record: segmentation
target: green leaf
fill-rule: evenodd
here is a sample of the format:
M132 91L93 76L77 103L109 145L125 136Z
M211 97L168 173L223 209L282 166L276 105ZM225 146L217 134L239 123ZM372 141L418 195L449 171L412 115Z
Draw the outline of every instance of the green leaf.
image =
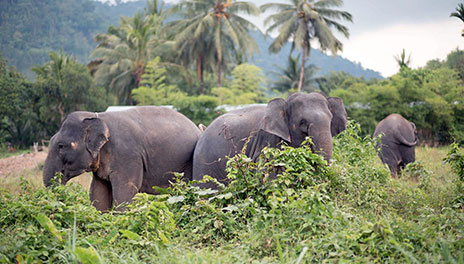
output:
M48 217L44 215L39 213L35 218L43 228L44 228L48 231L56 238L61 242L63 241L63 240L59 232L56 227L53 223Z
M158 234L161 241L165 244L169 244L170 242L170 240L166 237L162 231L158 230Z
M111 231L107 236L104 241L104 243L105 245L113 243L118 236L119 233L117 229L115 229Z
M76 247L75 251L74 249L74 254L77 258L82 264L96 264L101 263L100 259L96 252L93 248L88 248Z
M151 187L155 190L154 191L160 194L170 194L170 189L168 188L164 188L156 186Z
M139 240L142 238L139 235L131 231L127 230L120 230L120 231L123 235L124 236L131 240Z
M234 211L238 211L240 209L236 206L234 205L230 205L221 209L224 211L230 211L230 212Z

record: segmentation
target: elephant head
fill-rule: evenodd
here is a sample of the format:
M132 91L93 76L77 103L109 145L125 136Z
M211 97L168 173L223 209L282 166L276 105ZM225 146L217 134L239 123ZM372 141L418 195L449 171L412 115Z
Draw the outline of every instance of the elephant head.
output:
M259 130L252 140L251 148L248 154L251 158L256 158L261 150L267 145L274 146L282 140L294 147L299 147L308 135L312 138L313 144L311 147L313 151L321 153L325 159L329 162L332 156L332 145L331 124L333 116L326 98L320 94L316 93L305 94L300 93L290 95L287 100L281 99L274 99L269 102L264 116L259 126Z
M334 137L345 130L347 125L347 114L342 99L338 97L328 97L327 99L329 107L329 109L333 115L333 117L331 123L331 131L332 137Z
M74 112L67 117L63 122L60 129L52 138L50 142L48 154L44 165L43 176L43 182L45 186L49 186L54 177L55 173L59 172L63 173L62 184L66 184L70 179L79 175L85 172L95 171L99 165L99 153L104 144L109 141L109 131L107 125L95 114L83 112Z

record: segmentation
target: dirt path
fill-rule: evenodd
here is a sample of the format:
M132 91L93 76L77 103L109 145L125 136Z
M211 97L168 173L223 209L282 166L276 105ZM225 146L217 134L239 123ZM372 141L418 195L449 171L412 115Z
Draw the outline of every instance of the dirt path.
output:
M45 161L47 154L45 150L40 152L23 154L6 158L0 159L0 176L5 176L11 174L13 174L24 171L26 169L32 169L36 167L41 163Z

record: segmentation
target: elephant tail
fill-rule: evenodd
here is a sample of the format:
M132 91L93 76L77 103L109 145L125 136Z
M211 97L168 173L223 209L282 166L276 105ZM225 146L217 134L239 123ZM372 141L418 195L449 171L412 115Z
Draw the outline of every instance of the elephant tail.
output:
M417 139L413 142L411 142L406 139L401 135L397 135L397 138L401 144L411 147L413 147L417 145L418 141Z

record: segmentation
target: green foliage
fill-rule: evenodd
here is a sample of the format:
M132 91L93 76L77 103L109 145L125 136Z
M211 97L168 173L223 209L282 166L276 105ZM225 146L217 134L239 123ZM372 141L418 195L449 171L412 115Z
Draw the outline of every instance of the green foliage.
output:
M132 96L135 101L137 105L168 105L173 104L174 101L182 97L186 97L186 94L182 92L174 85L166 83L166 69L160 65L160 57L156 57L156 58L148 62L143 75L142 74L141 86L133 90L132 91Z
M37 130L38 130L37 115L32 107L37 99L38 100L36 91L34 90L33 85L14 69L7 66L0 53L0 139L0 143L4 143L9 142L17 146L26 146L38 139Z
M75 184L35 190L23 182L23 191L16 196L0 191L0 262L30 262L37 261L59 263L77 262L88 263L102 263L115 262L144 263L155 260L160 263L217 262L319 263L323 262L388 263L461 263L464 259L462 189L459 193L451 176L429 171L429 164L418 162L408 165L400 179L391 179L387 167L379 162L375 147L376 139L361 136L360 124L350 121L346 130L334 139L333 158L329 167L322 157L311 152L310 139L297 149L283 145L275 149L265 148L257 160L250 159L242 152L229 159L227 169L231 183L226 187L217 182L220 190L200 189L197 182L183 182L181 173L174 178L172 186L166 189L156 188L160 195L138 194L125 211L100 214L90 204L87 191ZM462 164L463 156L454 145L447 159L453 164ZM215 181L207 175L203 181Z
M404 169L401 173L401 177L419 182L419 188L426 190L430 189L432 187L431 184L431 172L425 168L421 161L417 161L407 164Z
M464 183L464 154L457 143L453 143L452 145L451 143L450 149L446 158L444 161L450 164L453 170L458 176L460 181Z
M301 66L300 59L300 55L294 57L290 54L288 58L287 66L286 68L277 66L279 68L279 72L274 72L273 74L278 76L278 79L272 83L272 87L273 91L280 93L286 93L290 94L297 91L298 83L300 75ZM302 86L302 90L306 92L312 92L317 90L317 83L321 82L320 78L316 78L315 76L320 69L313 64L309 64L304 66L304 77Z
M164 40L161 30L162 24L165 18L160 11L156 11L160 13L141 12L137 13L132 17L121 17L121 26L117 27L112 26L108 28L108 33L104 34L98 34L95 38L99 43L96 49L89 55L95 60L90 64L92 69L94 82L98 85L104 86L109 91L111 91L118 96L119 103L133 105L131 94L133 89L139 87L147 62L156 57L159 47Z
M66 186L59 186L33 191L27 182L22 182L23 192L18 196L13 196L1 190L0 197L0 228L4 231L0 237L0 259L11 262L19 258L30 261L34 260L57 263L66 263L79 261L83 263L104 263L106 258L118 258L110 254L113 248L119 248L114 253L121 253L142 250L155 250L164 245L170 243L170 237L174 230L175 226L172 214L165 203L153 200L154 196L143 194L137 195L126 211L103 214L97 211L89 202L88 193L79 185L72 183Z
M254 65L244 63L236 66L232 72L232 79L229 84L222 87L213 88L211 92L214 95L218 97L219 105L225 104L234 105L246 104L261 103L265 102L265 88L262 86L265 80L265 79L260 68Z
M48 55L50 51L63 49L65 52L74 54L81 63L86 62L90 52L94 47L93 35L103 30L109 25L109 21L102 15L97 14L96 7L102 5L90 0L77 1L75 0L54 0L38 2L31 0L24 1L3 1L0 9L0 13L2 28L0 32L0 51L9 61L13 65L30 79L34 76L30 68L34 65L45 63L48 59ZM30 10L25 13L24 10Z
M270 24L265 33L269 33L278 30L279 34L269 47L269 51L275 53L279 52L284 45L291 39L292 45L292 49L295 47L301 51L300 77L298 81L298 92L302 91L303 81L303 74L306 66L305 61L306 57L309 57L311 49L311 40L317 40L319 46L322 51L329 51L334 55L340 50L342 50L342 43L335 36L332 32L333 28L347 37L349 37L348 28L338 22L342 20L352 21L352 16L349 12L332 9L332 7L338 7L342 5L344 1L319 1L309 2L302 0L293 0L289 4L275 3L269 3L265 4L260 7L263 12L274 9L279 12L271 15L265 20L265 24Z
M464 95L464 87L460 78L456 71L447 67L416 69L410 69L404 66L399 73L394 75L387 80L379 81L366 81L347 76L332 75L325 81L321 83L324 89L331 90L330 95L342 97L350 118L359 121L365 134L372 134L378 122L392 113L399 113L410 121L415 123L420 135L425 137L421 140L433 141L437 137L440 143L451 142L453 138L459 142L463 141L462 123L464 116L464 103L462 99ZM337 84L341 85L338 89L333 89Z
M450 148L446 157L443 161L451 166L452 170L458 177L455 183L455 193L457 194L454 200L454 206L459 208L464 208L464 152L459 146L456 142L451 144Z
M39 98L36 105L39 117L46 131L46 135L51 135L55 133L68 113L79 110L96 111L103 111L109 104L111 99L107 95L101 87L94 87L89 71L85 66L78 63L71 56L61 53L50 52L50 61L41 66L34 67L33 70L37 75L37 79L34 85Z
M181 113L188 117L196 124L210 125L209 124L214 119L222 113L216 110L218 106L218 101L216 97L204 95L199 96L186 96L177 98L173 103L174 108Z
M173 41L173 49L176 56L182 59L182 64L191 66L196 70L198 79L201 83L200 94L204 95L204 70L214 69L217 76L217 81L218 87L222 87L222 80L224 72L227 72L229 65L237 64L247 59L257 48L255 41L250 35L249 31L257 27L241 16L241 13L255 16L259 14L259 10L253 3L245 1L231 1L225 2L213 0L199 0L197 1L182 1L174 5L169 11L176 14L175 20L168 24L165 30L171 33Z

